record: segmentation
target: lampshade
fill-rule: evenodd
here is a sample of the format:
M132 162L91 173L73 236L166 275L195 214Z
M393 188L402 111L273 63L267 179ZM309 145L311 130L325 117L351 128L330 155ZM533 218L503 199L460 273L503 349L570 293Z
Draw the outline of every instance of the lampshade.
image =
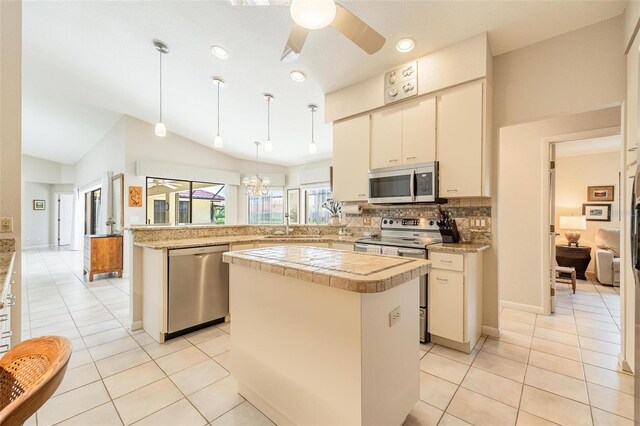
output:
M587 229L586 216L582 215L583 216L560 216L559 225L559 229L570 230L583 230Z
M331 24L336 15L336 6L333 0L294 0L291 2L290 11L291 15L295 23L307 29L319 29Z

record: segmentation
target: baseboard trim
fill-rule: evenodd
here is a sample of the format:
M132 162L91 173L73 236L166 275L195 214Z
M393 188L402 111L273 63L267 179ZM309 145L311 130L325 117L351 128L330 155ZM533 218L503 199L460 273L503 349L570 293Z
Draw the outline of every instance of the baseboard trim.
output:
M142 320L138 320L140 321L135 321L130 324L129 328L132 332L133 331L139 330L143 328L142 326L143 324Z
M501 300L500 302L500 306L506 308L527 312L539 314L544 314L544 311L542 307L533 305L524 304L513 302Z
M633 370L629 363L628 362L624 357L623 353L618 354L618 363L622 370L626 372L631 373L633 374Z
M482 329L482 334L486 335L491 337L500 338L501 334L500 330L499 329L495 327L485 326L483 324Z

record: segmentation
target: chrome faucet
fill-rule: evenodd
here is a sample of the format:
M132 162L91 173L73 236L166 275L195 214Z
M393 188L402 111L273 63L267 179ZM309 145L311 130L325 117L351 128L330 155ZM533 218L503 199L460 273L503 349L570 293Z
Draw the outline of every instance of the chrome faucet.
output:
M285 220L285 233L288 237L290 231L289 214L290 213L286 213L284 214Z

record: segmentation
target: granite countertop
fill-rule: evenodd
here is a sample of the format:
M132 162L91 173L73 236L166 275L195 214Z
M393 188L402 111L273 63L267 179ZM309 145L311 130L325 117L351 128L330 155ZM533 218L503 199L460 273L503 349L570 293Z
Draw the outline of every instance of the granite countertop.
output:
M15 256L15 252L0 252L0 296L4 296L5 288L10 280L12 275L11 272L13 268L13 263ZM0 297L0 309L4 308L4 297Z
M431 267L431 261L391 256L384 256L305 246L277 246L272 247L224 253L223 260L228 263L297 279L359 293L377 293L385 291L428 273Z
M491 245L484 243L440 243L427 246L429 251L435 252L458 253L477 253L484 250L488 249Z
M322 235L314 236L308 235L294 236L258 235L229 235L223 236L179 239L142 242L135 242L134 245L141 247L155 249L172 249L232 244L263 242L276 243L317 242L337 242L352 243L362 237L333 235Z

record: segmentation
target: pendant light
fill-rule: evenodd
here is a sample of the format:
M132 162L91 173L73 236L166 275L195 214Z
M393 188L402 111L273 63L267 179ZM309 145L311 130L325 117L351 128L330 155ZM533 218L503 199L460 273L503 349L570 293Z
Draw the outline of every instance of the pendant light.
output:
M265 142L265 152L269 152L273 151L273 145L270 138L270 104L271 100L275 99L273 95L266 92L263 96L264 98L267 102L267 110L268 114L267 121L267 138Z
M309 147L309 153L312 154L316 154L317 150L317 146L314 139L314 114L318 108L316 104L310 104L306 107L310 110L311 114L311 141Z
M269 192L270 179L266 176L260 177L258 169L258 159L260 142L257 141L253 143L256 145L256 174L251 177L245 176L243 180L243 185L245 186L246 194L249 196L263 196L268 194Z
M223 148L223 140L220 134L220 88L225 86L225 81L221 78L213 75L212 79L213 83L217 86L217 133L214 139L214 147L219 148Z
M330 24L336 18L336 5L334 0L292 0L290 8L290 13L295 23L307 29L320 29Z
M166 127L163 122L163 100L162 93L163 95L162 74L162 59L163 55L169 54L170 50L166 44L158 40L154 40L153 43L156 49L158 50L160 62L159 67L159 120L155 127L155 134L160 137L166 137Z

